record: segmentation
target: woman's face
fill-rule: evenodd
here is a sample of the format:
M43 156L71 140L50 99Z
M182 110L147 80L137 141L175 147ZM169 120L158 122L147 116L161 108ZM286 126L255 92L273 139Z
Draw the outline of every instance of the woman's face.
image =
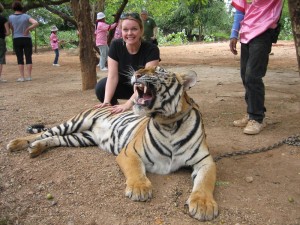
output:
M140 42L142 35L142 31L140 26L137 21L128 19L126 19L122 21L122 37L124 41L128 44L135 44Z

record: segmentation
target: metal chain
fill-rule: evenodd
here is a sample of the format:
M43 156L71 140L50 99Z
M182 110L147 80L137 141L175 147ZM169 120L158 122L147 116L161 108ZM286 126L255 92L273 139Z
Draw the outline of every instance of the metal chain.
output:
M276 148L282 146L280 145L286 144L296 146L300 146L300 135L298 134L297 134L286 138L272 145L265 147L254 149L237 151L225 153L215 157L214 160L216 162L224 158L229 158L235 156L245 155L259 153L268 151Z

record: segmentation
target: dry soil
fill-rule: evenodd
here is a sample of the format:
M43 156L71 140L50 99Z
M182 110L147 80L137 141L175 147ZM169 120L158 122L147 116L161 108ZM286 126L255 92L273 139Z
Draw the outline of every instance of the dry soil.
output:
M162 224L183 225L205 224L290 225L300 224L300 147L285 144L270 151L257 154L225 158L217 162L217 180L215 192L215 198L219 205L220 215L214 221L202 223L190 217L183 209L192 187L190 171L184 169L169 175L148 174L154 188L154 198L148 202L133 202L124 196L125 180L115 161L115 157L94 147L84 148L54 148L34 159L30 159L27 151L11 153L6 150L6 146L9 141L20 136L24 136L27 125L37 123L43 123L47 126L57 125L84 109L98 103L93 90L81 91L81 79L79 59L75 51L62 50L60 58L61 67L53 67L52 62L54 55L52 51L33 54L33 82L17 83L18 73L15 55L7 55L7 63L3 70L3 77L9 81L0 85L0 224L37 225L108 225L113 224L136 225L141 224L158 225ZM223 153L271 146L284 138L300 133L300 80L294 43L281 41L273 47L267 74L264 80L266 88L267 126L259 135L251 136L243 134L241 128L232 127L232 121L245 115L244 91L239 76L239 56L234 56L229 52L228 42L207 44L201 43L172 47L160 47L161 55L161 65L176 72L196 71L198 75L197 85L188 92L199 105L203 115L208 142L213 157ZM48 201L47 194L51 194L54 198ZM98 75L102 77L106 75L98 71Z

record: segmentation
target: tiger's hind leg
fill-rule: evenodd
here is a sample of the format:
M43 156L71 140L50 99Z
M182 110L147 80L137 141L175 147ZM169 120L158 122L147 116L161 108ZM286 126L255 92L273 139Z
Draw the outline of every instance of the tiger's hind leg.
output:
M216 180L216 167L211 156L210 156L204 160L193 167L194 170L192 174L193 179L194 183L192 192L187 202L188 207L190 215L197 219L201 221L206 221L214 219L218 216L218 205L214 199L213 194L214 189Z
M15 139L9 142L7 146L7 150L12 151L10 152L17 151L27 148L32 142L33 142L41 138L41 134L34 134L36 135L32 135Z
M31 158L36 157L46 150L52 147L81 147L96 146L98 145L98 141L95 134L93 132L89 131L79 133L75 133L63 136L53 136L39 140L36 141L31 144L28 148L29 153Z

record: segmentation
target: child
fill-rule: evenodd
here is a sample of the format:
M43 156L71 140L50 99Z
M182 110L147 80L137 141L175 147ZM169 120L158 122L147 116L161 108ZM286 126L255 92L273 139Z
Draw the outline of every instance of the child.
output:
M59 40L57 34L58 28L56 26L52 26L51 30L50 41L51 46L55 53L55 60L54 58L53 66L61 66L58 64L59 54Z
M105 71L109 70L105 67L107 60L108 53L107 34L108 31L114 29L117 25L117 23L113 23L112 25L107 24L105 21L105 15L103 12L99 12L97 15L96 27L95 32L96 38L95 36L96 41L96 45L99 49L100 53L100 63L99 61L101 71Z

